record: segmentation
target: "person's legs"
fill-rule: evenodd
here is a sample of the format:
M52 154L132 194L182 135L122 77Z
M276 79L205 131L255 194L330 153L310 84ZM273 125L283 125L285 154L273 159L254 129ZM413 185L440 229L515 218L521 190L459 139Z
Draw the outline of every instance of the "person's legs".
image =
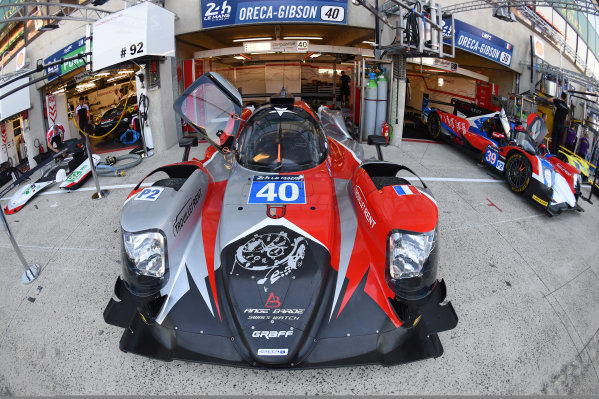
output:
M561 133L564 127L563 124L559 124L554 121L554 123L552 133L552 144L551 153L555 155L558 153L560 144L561 144L562 138Z

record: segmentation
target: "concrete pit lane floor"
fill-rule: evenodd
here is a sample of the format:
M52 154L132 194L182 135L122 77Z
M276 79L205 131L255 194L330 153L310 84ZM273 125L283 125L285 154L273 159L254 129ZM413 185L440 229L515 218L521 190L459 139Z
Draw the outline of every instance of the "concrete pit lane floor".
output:
M41 264L42 272L37 280L27 287L20 282L22 267L4 231L0 236L0 395L121 395L248 394L311 395L396 394L599 394L599 197L593 205L580 201L585 213L569 212L550 218L533 201L518 197L503 181L460 150L448 144L404 141L401 148L383 148L385 159L407 165L425 179L439 204L440 262L439 277L445 278L451 300L460 319L457 329L439 334L445 350L443 357L393 367L367 366L309 370L255 370L175 361L167 363L121 352L118 348L122 329L105 324L102 315L120 271L120 208L132 186L155 167L181 160L182 150L176 147L151 157L122 177L101 177L102 188L114 187L105 199L91 200L95 187L90 180L77 192L63 193L54 185L7 220L27 260ZM375 148L364 146L367 156L375 156ZM191 152L202 159L203 145ZM5 206L12 190L0 203Z

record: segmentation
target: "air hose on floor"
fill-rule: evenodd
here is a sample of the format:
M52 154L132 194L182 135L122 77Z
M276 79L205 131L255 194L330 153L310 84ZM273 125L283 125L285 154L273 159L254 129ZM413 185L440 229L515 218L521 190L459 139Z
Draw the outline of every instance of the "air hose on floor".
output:
M142 160L141 156L137 154L126 154L116 157L107 157L105 161L100 163L96 167L96 171L98 175L105 176L125 176L125 170L136 166L140 164ZM130 162L117 166L119 167L113 166L119 162L126 160L131 160Z

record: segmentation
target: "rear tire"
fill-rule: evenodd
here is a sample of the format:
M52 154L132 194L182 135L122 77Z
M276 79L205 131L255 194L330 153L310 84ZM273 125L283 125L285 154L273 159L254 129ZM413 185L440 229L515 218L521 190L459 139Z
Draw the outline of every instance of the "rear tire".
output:
M441 130L441 122L439 117L437 113L435 112L431 112L428 117L427 124L427 131L430 138L434 140L438 140L440 136Z
M508 158L505 168L505 177L512 190L517 193L522 193L529 187L532 176L532 168L530 162L523 153L515 153Z

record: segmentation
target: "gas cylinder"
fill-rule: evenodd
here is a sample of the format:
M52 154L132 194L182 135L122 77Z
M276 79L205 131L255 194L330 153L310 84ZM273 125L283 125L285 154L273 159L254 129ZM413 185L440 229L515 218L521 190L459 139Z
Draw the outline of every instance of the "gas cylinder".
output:
M375 130L376 124L377 100L377 84L376 77L375 73L371 72L370 77L366 85L365 92L364 118L363 116L364 126L362 139L366 140L369 135L376 134Z
M387 118L387 103L388 81L385 75L385 69L378 75L377 80L377 100L376 123L376 128L377 134L382 131L382 127L383 123Z

